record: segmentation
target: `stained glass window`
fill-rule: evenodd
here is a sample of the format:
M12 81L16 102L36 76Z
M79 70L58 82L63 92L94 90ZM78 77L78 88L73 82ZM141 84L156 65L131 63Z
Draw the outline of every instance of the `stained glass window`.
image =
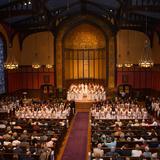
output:
M4 44L2 39L1 38L0 36L0 94L1 94L5 93L6 89L5 91L5 78L4 67L3 63L4 65Z

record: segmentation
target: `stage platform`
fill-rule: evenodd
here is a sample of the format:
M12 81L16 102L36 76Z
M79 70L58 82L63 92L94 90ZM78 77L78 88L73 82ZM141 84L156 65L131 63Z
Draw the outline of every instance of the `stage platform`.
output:
M76 106L76 110L79 111L86 111L86 112L90 111L90 109L92 106L94 102L90 101L83 101L85 102L81 101L77 101L76 103L75 101Z

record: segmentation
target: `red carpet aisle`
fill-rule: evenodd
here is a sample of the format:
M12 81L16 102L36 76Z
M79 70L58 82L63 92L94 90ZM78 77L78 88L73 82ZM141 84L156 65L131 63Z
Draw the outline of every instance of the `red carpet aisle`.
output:
M67 144L62 157L62 160L85 160L86 158L87 145L88 135L88 123L89 113L87 112L78 112L75 118L72 129L69 136Z

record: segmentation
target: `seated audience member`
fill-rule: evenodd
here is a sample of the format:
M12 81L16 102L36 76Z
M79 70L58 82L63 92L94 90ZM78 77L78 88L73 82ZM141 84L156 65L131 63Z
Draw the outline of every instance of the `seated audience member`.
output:
M99 137L99 136L98 132L95 131L92 135L92 142L97 143L98 143Z
M54 143L51 139L46 142L46 147L49 148L53 148L54 147Z
M5 153L6 153L8 154L4 154L4 159L7 160L12 160L13 156L12 152L13 154L12 144L10 142L9 144L5 146L5 151L4 149Z
M112 157L117 156L121 156L117 153L119 152L116 152L116 148L114 147L112 147L109 152L106 153L106 156Z
M159 160L158 157L159 159L157 152L156 152L152 154L152 160Z
M158 126L158 124L156 120L154 118L152 124L149 125L151 126Z
M48 160L51 150L45 146L42 148L42 151L40 155L39 160Z
M34 160L34 158L32 156L30 151L28 150L26 153L25 160Z
M127 125L127 127L132 127L133 125L133 123L130 119Z
M23 157L23 150L20 144L16 144L18 145L14 147L16 148L13 148L13 153L17 155L18 155L19 159L21 160Z
M139 125L140 127L140 124L138 120L136 119L135 118L135 122L132 126L138 127Z
M101 142L106 142L107 139L105 134L102 134L100 138Z
M20 145L21 141L17 140L13 140L12 142L12 146L16 146Z
M143 137L139 136L135 137L137 138L133 138L133 141L139 142L137 141L141 142L145 141Z
M98 153L95 154L97 155L95 155L93 160L104 160L100 157L102 156Z
M126 140L124 135L122 134L121 134L118 140L120 142L125 142Z
M141 125L142 126L148 126L148 123L144 121L146 120L144 119L143 118Z
M124 124L119 120L121 119L117 119L117 120L113 126L119 125L118 126L120 127Z
M104 153L104 151L105 150L101 149L102 145L103 144L99 143L96 148L93 149L93 156L95 157L99 156L97 157L103 157Z
M142 150L141 152L140 147L137 143L135 146L135 150L134 148L131 152L131 156L134 157L138 157L142 156Z
M5 129L6 127L7 126L3 123L0 123L0 129Z
M119 127L117 131L115 132L114 133L115 138L116 137L125 136L125 135L121 128Z
M128 144L126 144L122 146L118 151L118 153L122 156L131 156L131 150L128 149Z
M150 151L149 152L149 147L147 146L146 145L145 150L143 153L143 157L147 158L151 158L152 155Z
M29 138L29 134L28 136L27 130L24 130L20 137L20 140L25 141L27 141Z
M116 139L112 137L111 140L112 141L104 142L104 145L111 149L111 148L115 147L113 148L116 148L117 143Z

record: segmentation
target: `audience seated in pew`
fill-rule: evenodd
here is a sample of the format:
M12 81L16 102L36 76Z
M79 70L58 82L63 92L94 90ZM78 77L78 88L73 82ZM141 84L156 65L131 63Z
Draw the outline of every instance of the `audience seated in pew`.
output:
M127 98L126 101L119 99L119 103L117 100L116 102L108 100L107 102L102 102L102 108L94 106L91 109L92 118L91 125L92 139L91 137L92 142L92 146L93 152L96 144L101 143L101 148L104 153L100 158L104 160L111 159L121 160L132 159L154 159L158 160L160 157L159 151L160 149L160 125L158 121L150 116L146 111L145 107L140 105L138 102L134 103L134 101L130 99L130 103ZM123 111L127 110L133 112L129 116L125 114L122 118L123 113L121 111L121 115L117 116L113 111L117 112L120 109L119 104L123 109ZM140 116L135 116L135 112L141 112ZM104 117L102 113L100 113L104 111ZM95 158L92 153L92 158ZM117 110L116 109L117 106Z
M53 102L49 101L45 105L44 103L40 104L24 104L26 105L21 104L17 105L15 109L15 114L10 117L8 116L2 118L4 119L0 119L0 159L3 160L19 160L17 159L24 160L47 160L50 158L51 160L56 158L59 149L61 145L72 116L70 111L69 102L66 106L65 102ZM38 117L35 115L30 116L28 111L32 111L38 113L45 111L49 113L52 110L56 111L55 114L59 114L58 116L54 116L50 115L50 117ZM22 114L17 115L17 112L21 112ZM25 116L21 116L23 113ZM5 113L0 113L1 115ZM65 111L65 115L63 114Z

